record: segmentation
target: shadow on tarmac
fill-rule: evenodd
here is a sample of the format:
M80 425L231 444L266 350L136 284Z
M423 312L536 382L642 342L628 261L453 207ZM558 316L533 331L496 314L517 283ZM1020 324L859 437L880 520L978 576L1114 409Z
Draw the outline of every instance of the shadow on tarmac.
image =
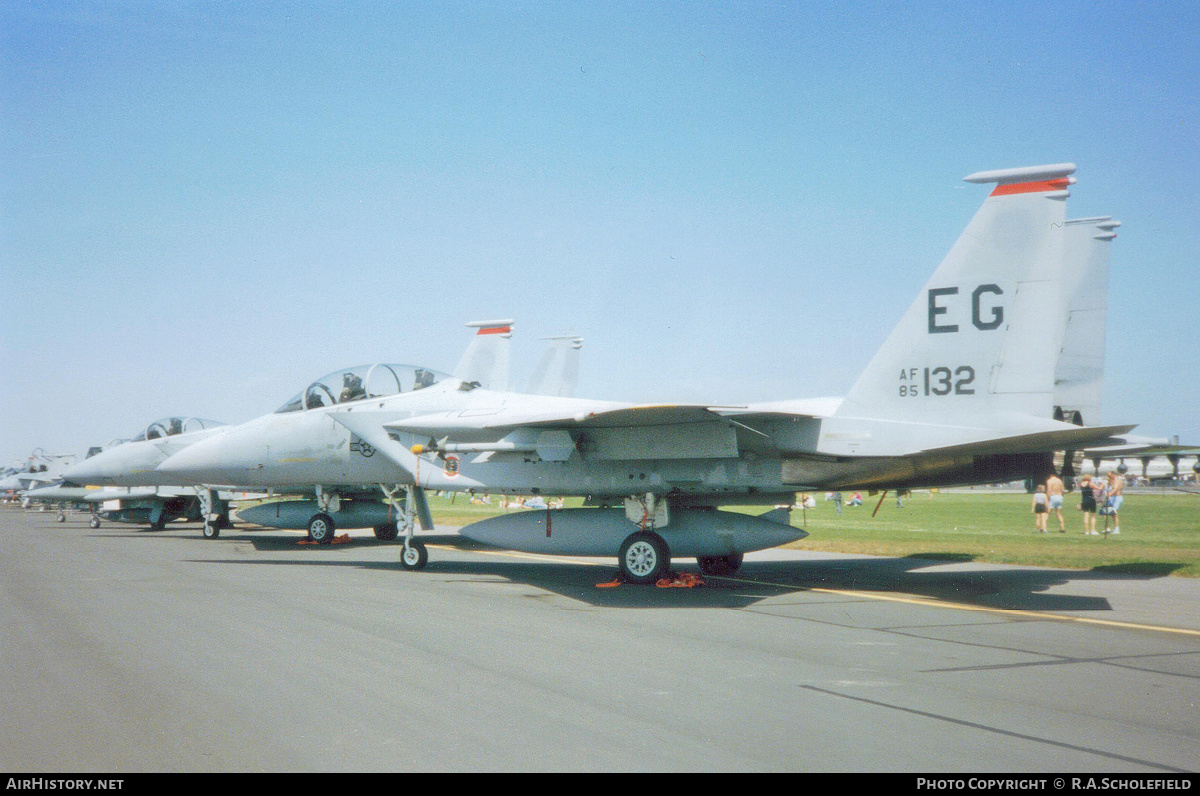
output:
M1165 562L1141 564L1136 573L1123 566L1101 566L1088 571L1015 567L943 569L947 565L972 563L974 556L933 553L897 557L809 558L781 561L747 561L735 577L704 576L703 588L663 588L625 584L615 588L597 588L616 577L616 563L597 558L598 565L563 562L550 557L539 562L466 539L456 534L419 533L416 537L431 548L428 565L422 572L405 572L398 564L400 541L381 542L369 536L353 536L348 543L335 545L300 545L300 535L251 526L225 529L218 540L203 539L199 526L170 525L167 530L190 531L189 535L170 534L174 539L191 539L209 545L232 542L252 545L256 552L305 552L307 559L188 559L195 563L277 566L353 567L394 573L399 577L430 577L528 585L600 607L695 608L740 608L790 593L820 591L849 591L902 594L995 609L1034 611L1112 611L1108 598L1047 592L1052 588L1080 582L1145 580L1167 576L1182 565ZM382 547L396 547L395 560L363 560L342 554ZM440 555L437 546L490 554L480 560L452 560ZM694 574L698 569L693 559L679 559L673 569ZM138 531L122 535L133 537L164 537L161 532Z

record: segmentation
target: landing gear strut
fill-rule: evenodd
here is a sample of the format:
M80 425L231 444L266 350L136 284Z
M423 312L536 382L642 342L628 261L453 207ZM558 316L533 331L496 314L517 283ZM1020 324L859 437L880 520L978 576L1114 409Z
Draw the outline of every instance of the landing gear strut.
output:
M218 538L222 529L234 527L229 519L229 506L227 501L221 499L217 491L208 489L202 486L197 486L196 491L200 506L200 512L204 523L202 531L204 538L213 539Z
M375 529L377 538L387 541L397 539L402 532L404 537L404 544L401 551L400 564L403 569L413 571L423 569L428 562L428 553L424 544L414 538L414 530L417 520L418 487L414 485L407 485L403 487L406 493L403 509L394 526L384 526ZM379 484L390 504L395 505L395 496L401 487L389 490L386 486ZM388 536L380 535L385 529Z

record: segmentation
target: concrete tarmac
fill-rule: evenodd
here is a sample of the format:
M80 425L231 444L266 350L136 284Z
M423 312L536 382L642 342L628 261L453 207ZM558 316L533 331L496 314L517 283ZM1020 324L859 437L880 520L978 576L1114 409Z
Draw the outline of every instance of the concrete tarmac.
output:
M108 523L93 531L82 514L58 524L54 512L29 512L0 507L0 727L0 770L11 772L288 771L640 771L1195 772L1200 753L1200 581L1187 579L775 550L751 555L736 578L707 578L704 588L596 587L616 575L615 560L556 559L481 548L448 533L432 535L428 569L409 573L398 568L399 546L356 530L349 545L301 546L302 533L240 527L206 541L197 525L172 525L160 533Z

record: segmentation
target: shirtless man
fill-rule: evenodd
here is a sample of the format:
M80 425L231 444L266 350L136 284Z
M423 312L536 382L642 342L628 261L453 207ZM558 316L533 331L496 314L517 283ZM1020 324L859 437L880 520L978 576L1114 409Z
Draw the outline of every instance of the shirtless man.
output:
M1064 484L1060 477L1056 474L1051 474L1046 482L1046 490L1048 497L1049 509L1057 514L1058 523L1060 527L1060 532L1065 534L1065 520L1062 513L1062 509L1064 497Z
M1114 527L1111 533L1120 534L1119 523L1119 510L1123 501L1123 494L1124 478L1120 473L1111 469L1107 474L1108 488L1108 503L1111 508L1110 512ZM1107 533L1107 518L1105 524Z

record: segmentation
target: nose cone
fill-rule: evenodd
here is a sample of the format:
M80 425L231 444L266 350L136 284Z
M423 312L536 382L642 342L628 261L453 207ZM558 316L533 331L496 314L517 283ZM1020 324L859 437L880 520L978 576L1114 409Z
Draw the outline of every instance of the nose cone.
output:
M239 482L232 477L232 472L239 469L228 451L228 446L221 437L214 437L193 444L169 456L156 467L156 474L165 484L178 485L215 484L235 484Z
M148 441L135 441L126 443L102 452L70 466L62 474L63 479L72 483L93 486L155 486L160 484L155 475L155 467L164 459L164 454Z
M63 471L62 476L65 481L72 483L91 486L104 486L114 484L112 468L106 464L105 454L101 453L68 467Z

